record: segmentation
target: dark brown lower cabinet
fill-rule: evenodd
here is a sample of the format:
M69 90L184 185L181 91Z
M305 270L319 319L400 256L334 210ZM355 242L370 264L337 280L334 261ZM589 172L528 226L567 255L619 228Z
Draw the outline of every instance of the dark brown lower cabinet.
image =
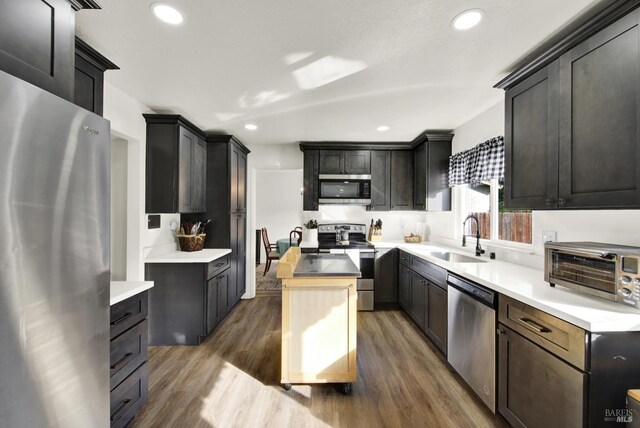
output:
M604 332L590 332L556 317L508 297L500 294L498 316L499 321L498 360L498 410L513 427L547 428L562 427L573 427L604 428L616 426L617 417L626 407L625 399L628 390L640 386L640 331Z
M139 367L119 385L111 391L110 406L110 422L112 428L119 428L128 426L137 413L148 399L148 365L146 362Z
M198 345L213 331L240 299L230 267L230 256L226 256L208 263L147 263L145 270L145 280L154 281L154 287L150 290L149 313L149 344L161 346L182 345Z
M110 421L111 427L124 427L128 425L147 400L148 392L148 370L147 366L148 354L148 327L147 314L148 292L146 291L113 305L110 309L110 391Z
M425 323L427 304L427 284L425 279L413 271L410 271L411 282L410 294L409 315L423 332L425 329Z
M446 280L446 270L420 258L401 250L399 252L398 301L400 306L441 352L445 355L447 354L448 315L448 296Z
M375 292L374 299L376 305L391 304L396 304L398 301L398 251L396 248L383 248L381 249L376 249L374 274Z
M399 278L398 285L399 289L398 294L398 302L401 308L407 312L410 310L411 288L411 270L406 266L400 263L399 272Z
M446 355L447 351L448 317L448 294L446 289L427 280L427 305L425 325L425 332L435 345Z
M498 381L499 385L499 411L513 427L534 427L555 428L584 427L586 412L585 404L587 385L587 375L534 344L507 327L501 325L499 339Z

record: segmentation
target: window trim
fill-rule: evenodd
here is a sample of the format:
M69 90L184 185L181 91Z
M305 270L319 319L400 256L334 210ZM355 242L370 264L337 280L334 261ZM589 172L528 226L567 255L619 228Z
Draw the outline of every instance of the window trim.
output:
M498 179L490 179L490 201L489 205L490 217L490 239L480 239L481 245L486 245L530 252L534 250L535 235L534 220L535 212L531 210L532 219L531 223L532 227L532 243L525 243L498 239L499 233L499 220L498 216L499 210L499 198ZM457 239L461 240L464 230L462 225L469 212L465 203L466 198L464 194L469 187L457 186L453 188L454 190L454 206L457 213L457 224L454 229Z

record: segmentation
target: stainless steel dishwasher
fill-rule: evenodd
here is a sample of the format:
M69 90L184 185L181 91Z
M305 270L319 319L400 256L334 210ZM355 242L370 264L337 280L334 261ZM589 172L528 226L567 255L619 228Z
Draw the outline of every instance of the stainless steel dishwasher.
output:
M479 285L457 276L449 274L447 278L448 287L448 361L451 365L469 385L489 408L495 413L496 355L496 313L497 293Z

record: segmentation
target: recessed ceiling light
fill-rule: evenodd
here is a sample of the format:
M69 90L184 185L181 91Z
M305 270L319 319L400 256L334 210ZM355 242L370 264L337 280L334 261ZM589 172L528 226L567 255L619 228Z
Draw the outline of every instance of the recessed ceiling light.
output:
M256 130L258 129L257 125L249 123L244 125L245 129L252 131Z
M477 25L481 20L483 16L484 11L480 9L470 9L459 14L453 19L451 24L455 29L460 30L466 30L471 28Z
M160 3L154 3L150 6L152 11L156 17L166 23L177 25L182 23L184 18L182 14L178 10L173 7L166 4Z
M389 130L389 126L384 125L377 127L377 131L382 132L388 131Z

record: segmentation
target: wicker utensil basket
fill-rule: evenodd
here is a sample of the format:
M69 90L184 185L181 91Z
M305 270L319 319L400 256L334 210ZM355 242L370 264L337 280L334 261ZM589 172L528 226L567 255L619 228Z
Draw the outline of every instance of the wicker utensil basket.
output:
M409 243L418 243L422 242L422 237L419 235L411 235L407 236L404 236L404 242Z
M196 235L175 235L178 239L180 250L187 252L201 251L204 246L206 234L200 234Z

